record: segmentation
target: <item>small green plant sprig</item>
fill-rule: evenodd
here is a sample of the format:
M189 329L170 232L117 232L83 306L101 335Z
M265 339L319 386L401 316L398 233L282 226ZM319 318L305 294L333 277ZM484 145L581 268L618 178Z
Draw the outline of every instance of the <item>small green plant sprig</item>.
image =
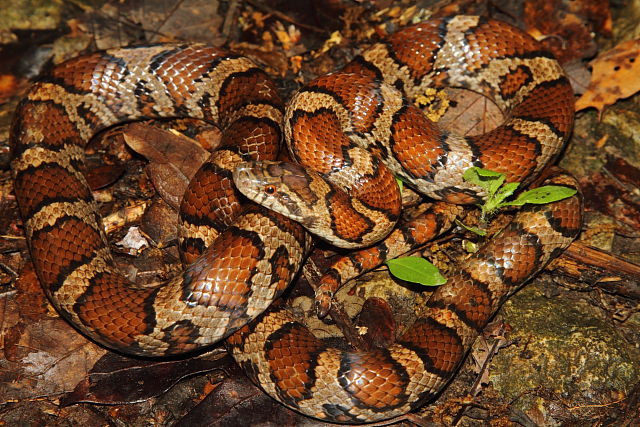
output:
M509 206L521 206L525 204L546 204L568 198L576 194L576 190L571 188L560 186L551 185L538 187L534 189L522 192L515 200L505 200L513 195L520 185L520 182L511 182L505 183L505 175L501 173L477 167L473 167L466 170L463 175L463 179L468 182L477 185L485 190L487 194L486 201L482 204L477 205L481 208L481 220L483 222L501 208Z
M477 185L485 190L487 194L487 200L478 206L481 208L481 222L483 222L501 208L508 206L521 206L528 203L533 204L545 204L561 200L572 196L576 193L575 189L559 186L544 186L522 192L515 200L509 201L505 200L513 195L519 186L518 182L505 183L505 175L501 173L476 167L471 167L464 172L463 177L466 181ZM428 286L438 286L446 283L446 279L432 263L421 257L410 256L385 261L391 274L399 279ZM486 232L483 228L466 225L456 220L459 225L481 236L485 236ZM398 179L398 184L402 191L402 182Z

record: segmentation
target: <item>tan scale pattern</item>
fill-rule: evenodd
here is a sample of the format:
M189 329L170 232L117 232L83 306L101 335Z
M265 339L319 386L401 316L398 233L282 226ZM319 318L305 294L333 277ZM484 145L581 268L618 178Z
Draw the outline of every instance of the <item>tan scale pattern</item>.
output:
M409 221L400 222L391 234L374 246L356 251L347 256L340 257L331 264L316 287L316 300L322 314L328 312L332 297L343 284L356 277L379 266L387 259L396 258L431 240L441 233L449 229L456 217L462 213L463 207L446 203L435 203L428 211Z
M180 115L205 118L222 125L225 144L236 140L254 158L275 159L278 129L246 130L243 123L279 117L278 107L264 114L266 104L279 104L275 86L245 58L226 58L221 50L194 45L120 49L76 59L59 66L53 73L61 83L36 84L16 115L11 138L17 156L13 162L16 190L36 271L54 305L85 334L116 350L143 355L162 355L186 352L216 341L242 327L227 341L237 360L270 395L293 408L323 420L356 423L386 419L410 411L435 395L454 373L472 342L510 292L547 263L555 249L566 247L581 229L580 197L525 210L502 233L460 265L460 271L435 292L425 315L386 350L357 353L329 347L301 326L290 327L296 321L286 309L268 313L250 326L243 326L277 297L296 271L309 245L302 228L277 215L253 206L216 239L202 257L180 275L155 290L135 290L114 268L93 204L72 203L77 211L63 213L55 203L56 196L75 198L90 191L75 169L62 166L69 158L45 147L84 141L100 129L123 120ZM572 126L571 92L556 63L544 57L522 60L516 57L539 48L534 40L507 25L470 16L431 21L402 30L363 54L362 60L381 70L385 83L372 82L369 70L354 78L365 90L355 92L343 73L322 80L322 85L340 93L339 100L310 90L307 97L295 96L286 116L286 133L295 158L329 158L333 165L346 163L333 155L345 152L353 158L358 143L383 156L392 165L400 162L389 157L391 124L401 120L402 108L388 97L396 90L385 86L400 84L410 99L426 85L456 84L492 94L500 105L511 108L511 117L495 135L514 133L518 125L538 141L550 141L544 160L553 158ZM486 154L480 141L451 136L435 148L443 150L430 177L413 177L412 185L436 197L463 202L475 201L473 195L460 192L460 172L473 163L473 147ZM344 180L345 176L371 179L389 197L387 217L394 217L396 182L377 181L386 172L370 163L365 172L333 173L332 167L319 166ZM520 88L511 85L503 97L499 94L506 76L517 68L530 71L533 78ZM70 192L47 180L45 157L65 171ZM541 160L526 153L522 180L531 179ZM402 133L407 141L392 141L418 148L421 136L434 130ZM315 137L322 134L335 137L328 149ZM352 77L359 67L357 60L346 68ZM365 202L350 202L362 216ZM368 218L383 214L383 209L369 209ZM356 102L351 93L366 94L363 102ZM203 112L199 100L209 99L210 107ZM235 78L250 83L250 88L235 83ZM348 159L349 167L367 161ZM523 229L537 239L521 238ZM530 125L538 120L551 126ZM415 223L410 235L423 226ZM135 93L145 81L142 95ZM360 181L346 185L358 189ZM35 176L36 186L26 184ZM558 181L573 186L575 181ZM385 200L383 195L369 200Z
M12 162L16 194L25 223L27 237L35 267L43 287L58 310L86 334L102 344L123 352L148 356L181 353L218 341L256 316L284 289L297 270L306 249L305 237L299 226L260 208L238 218L235 226L223 231L220 242L212 244L212 250L183 273L155 290L136 290L115 268L89 188L80 172L84 161L83 144L97 131L117 123L143 117L205 117L221 126L227 145L242 145L241 150L254 158L274 159L278 151L281 116L280 99L274 84L248 59L229 56L221 50L198 45L165 45L153 47L118 49L73 59L53 69L53 80L35 84L16 114L11 137L16 156ZM223 190L215 194L223 200L211 202L215 205L236 204L236 193ZM208 227L191 223L189 229L206 240ZM234 165L229 156L216 158L223 170L231 171ZM198 198L198 205L189 212L195 220L207 204ZM210 100L210 109L202 111L199 101L206 95ZM253 129L235 124L252 120L262 124ZM203 181L218 182L230 179L206 175ZM200 182L193 185L197 197L204 196ZM225 260L215 259L220 252ZM184 199L196 200L192 194ZM224 100L221 108L215 103Z
M282 388L273 386L269 359L261 348L285 323L296 321L291 315L282 310L261 320L251 328L245 328L228 343L241 363L251 363L257 375L253 379L275 398L308 415L331 421L356 423L384 419L405 413L436 393L454 373L470 345L498 308L501 301L547 263L554 248L567 246L580 229L581 205L579 197L575 197L550 205L536 206L521 212L510 225L478 252L462 263L459 274L452 274L447 285L439 287L429 304L427 314L406 331L389 350L389 360L378 349L371 353L353 353L335 348L328 348L319 353L314 371L316 379L312 397L292 404ZM320 340L312 340L309 332L300 329L303 338L297 341L288 336L287 346L292 353L309 354L322 347ZM560 212L567 217L565 223L573 226L571 236L563 236L550 228L546 218L547 212ZM522 237L522 229L537 236L536 242ZM576 184L561 177L549 183ZM398 389L407 395L394 404L392 397L399 398ZM519 282L509 283L499 278L517 277ZM344 360L367 361L344 366ZM529 260L529 253L541 254L539 258ZM308 381L307 371L298 381ZM278 363L278 370L287 369L282 363ZM517 258L523 253L523 265ZM298 391L292 391L298 399ZM379 413L378 408L387 408Z
M74 176L76 180L81 180L83 175L72 166L71 162L80 162L83 158L84 153L79 147L72 145L62 145L58 151L54 151L37 146L25 150L21 159L14 162L14 169L17 173L33 167L39 167L45 164L49 163L57 168L65 170Z
M231 168L240 163L241 159L237 154L226 150L220 150L213 153L207 161L212 167L203 167L199 169L189 185L189 190L183 197L180 208L182 222L179 231L181 239L200 239L207 248L219 234L218 230L229 226L240 213L242 208L237 197L235 188L231 179ZM192 263L202 253L194 251L189 251L182 255ZM187 218L197 218L206 219L206 224L193 224Z
M557 155L568 135L572 122L572 95L558 63L544 56L519 57L539 50L539 45L529 36L505 24L472 17L455 17L442 20L435 20L404 29L370 49L340 72L314 80L291 99L285 115L285 133L296 160L330 176L350 177L352 172L334 172L336 164L353 164L357 145L379 154L390 169L427 195L458 203L477 202L484 194L461 180L462 171L472 166L493 166L519 181L529 182ZM498 309L501 302L547 263L555 249L565 248L580 231L582 207L579 195L560 202L524 209L507 228L460 265L457 273L451 275L446 285L438 288L426 307L426 313L386 350L377 349L364 353L326 347L307 330L296 327L300 340L290 333L284 342L277 331L296 319L282 309L234 335L228 342L235 357L267 393L294 409L326 421L356 423L378 421L406 413L433 397L451 379L474 339ZM472 139L448 134L444 141L438 128L392 98L393 89L384 84L399 85L410 99L429 85L457 85L491 95L505 111L509 120L492 132ZM449 210L436 203L433 210L393 232L389 238L372 247L340 259L322 281L318 294L329 299L339 284L379 263L389 254L405 251L440 227L447 228L459 210ZM294 196L305 192L299 188L288 192L278 176L269 174L271 164L243 165L243 180L233 177L240 190L273 208L275 195L300 216L303 204ZM311 397L300 400L300 384L309 381L310 365L302 374L292 368L303 360L294 358L292 367L264 355L263 343L306 356L318 351L313 370L315 378ZM372 65L383 75L379 96L373 95ZM334 223L326 233L346 234L341 225ZM559 176L551 180L574 187L576 181ZM344 187L355 190L360 183L345 183ZM348 89L353 82L364 88L358 91ZM324 188L308 178L310 188ZM558 232L552 228L562 223L566 228ZM365 62L361 77L353 77ZM347 152L349 156L339 160L334 156ZM384 100L384 108L381 113L377 99ZM275 365L277 369L278 384L273 383ZM350 217L352 223L361 227L356 216ZM256 186L245 189L244 181Z
M65 278L64 283L54 295L54 299L61 304L71 304L61 310L71 313L75 321L78 321L76 313L73 312L71 305L80 299L82 296L91 285L91 281L97 274L113 272L111 255L108 248L99 248L95 253L93 259L89 262L77 268Z

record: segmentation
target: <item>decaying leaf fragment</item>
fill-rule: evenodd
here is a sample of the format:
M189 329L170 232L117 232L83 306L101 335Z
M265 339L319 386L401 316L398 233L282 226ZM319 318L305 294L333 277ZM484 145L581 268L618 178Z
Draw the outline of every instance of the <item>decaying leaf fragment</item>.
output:
M587 90L576 102L576 111L591 107L597 108L600 116L605 108L620 99L628 97L640 91L640 39L635 39L618 44L612 49L600 55L591 62L593 70L591 81Z

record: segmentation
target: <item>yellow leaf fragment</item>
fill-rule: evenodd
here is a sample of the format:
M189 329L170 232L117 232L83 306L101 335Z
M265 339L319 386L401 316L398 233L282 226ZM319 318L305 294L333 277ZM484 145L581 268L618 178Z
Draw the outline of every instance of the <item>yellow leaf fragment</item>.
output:
M447 94L444 90L438 90L434 88L427 88L423 94L416 97L415 102L419 107L426 107L425 115L432 121L436 122L444 115L448 108L450 103Z
M316 52L314 56L317 57L326 52L332 47L341 44L343 40L342 34L338 31L334 31L330 36L324 43L322 47Z

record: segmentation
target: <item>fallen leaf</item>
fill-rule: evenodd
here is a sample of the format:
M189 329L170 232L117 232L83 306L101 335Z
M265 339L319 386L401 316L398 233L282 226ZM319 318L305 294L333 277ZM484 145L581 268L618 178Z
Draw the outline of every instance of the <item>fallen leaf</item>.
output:
M190 180L195 174L203 162L208 158L210 154L193 140L180 134L139 123L133 123L128 127L123 135L126 143L131 148L140 154L146 157L150 162L162 164L167 163L174 165L177 170Z
M53 396L72 390L75 384L86 375L87 371L106 351L86 339L61 318L45 318L39 321L18 325L4 332L11 342L6 343L11 347L4 353L8 358L3 363L3 368L0 374L0 404L13 400L22 400L40 398L44 396Z
M586 205L592 210L600 212L615 219L620 223L626 224L636 229L640 226L640 204L633 195L637 193L640 180L640 170L621 157L608 156L607 161L603 168L605 173L597 172L583 178L580 182Z
M541 42L547 50L551 51L561 64L593 56L597 47L594 39L596 34L608 34L606 24L610 19L609 3L598 0L584 0L572 2L560 1L547 1L525 0L523 6L521 19L528 33Z
M591 72L583 61L579 60L573 60L563 65L563 68L570 82L575 95L582 95L587 91L591 78Z
M380 348L386 348L394 343L397 326L393 316L391 308L385 299L375 297L371 297L366 300L358 317L357 325L365 329L364 339L368 341L372 346Z
M218 354L174 360L142 360L129 358L112 353L107 353L99 360L95 364L84 379L77 384L73 392L67 394L60 400L61 406L66 406L81 402L88 402L110 404L140 402L164 393L184 378L195 376L214 370L219 369L228 363L223 357L224 353L218 352Z
M143 232L153 241L156 247L163 248L167 247L177 239L177 235L178 214L175 209L171 208L162 198L156 196L153 200L149 208L144 211L140 227Z
M191 139L179 134L138 123L132 123L123 135L128 146L148 159L150 163L146 166L147 173L161 197L171 206L175 209L179 208L180 202L189 182L203 163L211 154Z
M447 91L450 106L442 117L438 120L438 124L449 131L464 136L473 136L483 134L492 130L501 124L504 120L504 115L499 108L492 100L481 94L464 89L454 88L449 88Z
M94 363L105 351L85 338L60 317L56 317L42 290L31 263L27 262L13 283L15 288L12 292L3 292L3 301L0 307L0 405L6 406L7 402L23 401L57 395L72 390L74 386ZM0 419L5 420L3 412Z
M89 168L85 173L85 177L91 189L96 190L102 189L116 182L125 172L125 166L122 164L117 164L113 165L102 165Z
M635 39L618 44L612 49L600 55L590 63L593 69L592 78L587 90L576 102L576 111L591 107L597 108L600 117L604 109L618 100L631 96L640 90L640 39Z
M330 425L316 420L310 422L308 418L289 409L268 396L253 384L238 367L233 365L224 370L229 376L183 417L174 423L173 427L207 427L211 426L228 427L245 425L260 426L294 426L311 425L319 427L330 427Z
M640 169L632 164L624 158L612 155L608 155L604 169L619 181L622 183L636 188L640 186ZM628 193L637 193L637 191L630 188Z
M190 181L173 163L149 163L145 169L147 174L153 183L154 187L163 200L167 202L172 208L178 211L180 207L180 203Z

